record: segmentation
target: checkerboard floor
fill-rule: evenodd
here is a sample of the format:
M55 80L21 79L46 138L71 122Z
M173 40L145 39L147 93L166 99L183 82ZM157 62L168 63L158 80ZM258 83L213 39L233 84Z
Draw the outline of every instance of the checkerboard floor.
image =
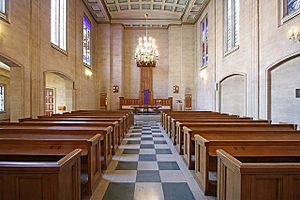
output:
M103 179L91 199L118 200L167 200L194 200L215 199L213 198L205 197L200 189L198 184L195 180L193 172L188 170L183 160L178 154L167 136L158 122L154 121L146 122L140 121L136 121L134 125L130 130L121 144L108 169L103 175Z

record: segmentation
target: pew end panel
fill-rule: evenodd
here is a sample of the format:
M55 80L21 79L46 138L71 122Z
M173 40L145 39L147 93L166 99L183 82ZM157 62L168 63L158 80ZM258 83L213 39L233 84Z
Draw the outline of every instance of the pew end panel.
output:
M11 156L7 154L6 161L0 161L0 195L1 199L20 199L20 196L22 199L41 200L55 199L60 200L81 200L80 171L80 165L81 149L76 149L64 156L57 161L45 161L41 162L31 161L18 161L15 156L10 162L9 158Z
M295 200L300 198L300 163L299 157L286 159L283 162L279 160L273 159L265 161L261 161L260 159L256 158L250 161L245 161L241 158L234 157L223 150L217 150L218 162L218 188L217 195L219 200L271 200L276 199Z

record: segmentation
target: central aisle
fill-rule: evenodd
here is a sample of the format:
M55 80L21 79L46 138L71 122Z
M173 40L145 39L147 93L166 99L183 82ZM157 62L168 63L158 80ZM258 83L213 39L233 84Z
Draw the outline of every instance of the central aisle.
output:
M181 157L179 156L168 137L162 129L159 122L155 121L136 121L135 126L130 129L129 134L127 134L108 169L103 175L103 179L93 196L92 199L117 200L130 200L134 199L139 200L191 200L195 199L199 200L208 198L204 196L193 176L192 172L189 171Z

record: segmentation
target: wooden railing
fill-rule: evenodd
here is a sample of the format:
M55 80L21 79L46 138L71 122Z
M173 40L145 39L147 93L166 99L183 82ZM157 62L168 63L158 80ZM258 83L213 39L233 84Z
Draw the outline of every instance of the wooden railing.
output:
M124 106L129 106L127 107L134 106L138 106L142 105L142 101L139 99L126 99L123 97L121 97L119 98L120 102L120 109L125 109ZM170 107L165 110L172 110L173 104L173 97L169 97L168 99L153 99L153 105L151 106L159 105L163 107Z

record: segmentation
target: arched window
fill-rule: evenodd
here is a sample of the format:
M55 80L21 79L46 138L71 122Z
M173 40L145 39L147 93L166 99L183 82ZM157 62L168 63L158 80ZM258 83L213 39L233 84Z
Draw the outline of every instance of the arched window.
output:
M239 43L239 0L225 0L224 12L225 14L225 27L225 51L226 53L229 52L235 48L238 47Z
M207 16L206 16L201 23L201 31L202 37L201 42L202 58L202 66L206 66L208 63L208 20Z
M67 50L67 0L51 0L51 42L54 46L59 48L65 51Z
M286 10L286 14L289 15L295 12L300 9L300 0L285 0L286 2L285 1L286 5L286 9L284 10Z
M89 17L84 16L83 19L83 62L85 66L91 67L91 23L88 18Z
M0 0L0 18L7 19L7 4L6 0Z
M5 110L5 86L2 84L0 84L0 112L4 112Z

